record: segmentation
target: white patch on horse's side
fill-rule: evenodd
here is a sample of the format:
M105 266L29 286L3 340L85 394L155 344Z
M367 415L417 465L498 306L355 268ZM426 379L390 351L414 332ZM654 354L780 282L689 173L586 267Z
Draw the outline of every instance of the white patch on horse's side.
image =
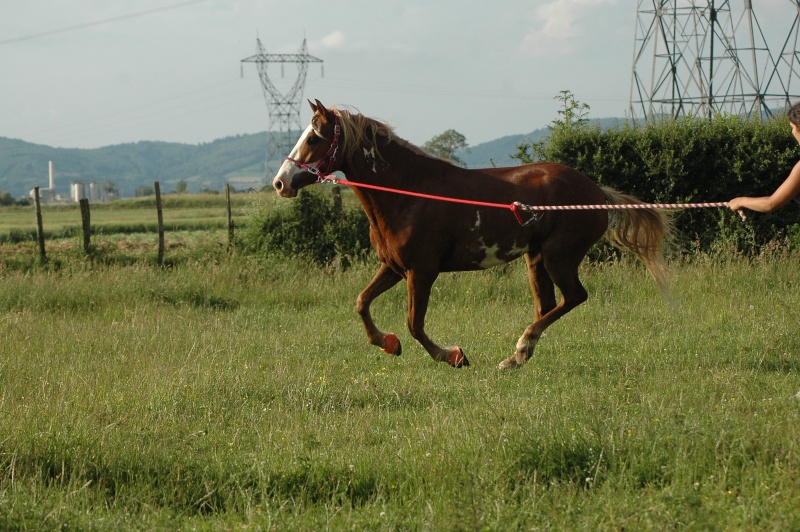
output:
M376 162L376 155L374 146L369 149L368 151L366 147L363 148L364 156L367 159L372 159L372 169L373 173L377 173Z
M497 256L497 252L499 251L499 247L495 245L489 248L485 247L482 249L485 253L484 259L480 262L479 266L484 269L486 269L503 264L506 261L500 260Z
M490 247L483 246L482 250L485 252L485 258L478 264L481 268L486 269L506 263L520 256L528 251L528 247L513 247L509 250L505 251L500 249L496 244ZM501 259L498 255L502 252L509 259Z
M481 226L481 216L480 211L477 211L476 215L476 222L474 226L473 230L479 230Z

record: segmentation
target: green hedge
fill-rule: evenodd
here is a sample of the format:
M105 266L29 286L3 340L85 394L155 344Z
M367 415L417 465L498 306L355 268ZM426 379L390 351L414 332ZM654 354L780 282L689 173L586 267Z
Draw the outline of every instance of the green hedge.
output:
M348 208L343 206L340 195L325 187L309 187L300 191L297 199L267 206L257 207L236 239L236 247L246 253L259 254L274 254L303 257L322 266L337 263L343 267L367 254L371 248L369 240L369 221L360 206Z
M671 120L645 126L626 125L605 130L582 123L551 128L551 135L543 142L529 146L520 146L515 158L523 162L546 160L564 163L580 170L602 185L635 195L648 202L674 203L727 201L739 195L768 195L785 179L800 155L800 151L785 118L760 121L728 116L709 120L697 119ZM792 237L798 235L798 207L793 204L773 214L748 213L748 221L743 224L736 214L726 209L690 209L678 211L674 217L678 238L684 250L700 249L706 251L722 246L747 253L757 252L765 245L782 236Z

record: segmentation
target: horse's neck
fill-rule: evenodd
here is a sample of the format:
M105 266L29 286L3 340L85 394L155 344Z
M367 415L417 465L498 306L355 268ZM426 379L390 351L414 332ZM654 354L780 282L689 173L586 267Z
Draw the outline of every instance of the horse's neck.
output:
M418 171L430 158L416 148L404 141L392 140L388 143L379 141L377 146L369 145L361 145L349 158L345 172L347 179L353 183L356 194L372 225L381 232L383 225L379 220L387 221L396 218L397 209L402 210L408 196L398 193L377 192L373 189L358 186L359 183L378 186L399 191L420 189L418 182L410 183L410 177L424 177L427 173Z
M361 145L354 153L349 162L347 176L352 181L388 187L401 187L408 180L407 176L417 175L421 178L416 170L434 161L418 148L402 140L393 139L386 143L379 141L377 146L373 145Z

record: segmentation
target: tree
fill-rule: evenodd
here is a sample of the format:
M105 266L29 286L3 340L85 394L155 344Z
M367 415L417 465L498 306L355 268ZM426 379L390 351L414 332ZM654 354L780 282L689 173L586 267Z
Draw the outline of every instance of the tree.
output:
M550 132L549 137L532 144L523 143L516 146L516 153L509 155L514 159L518 160L521 164L526 164L549 159L546 154L548 145L553 143L553 139L561 135L567 135L571 132L585 129L590 123L588 115L591 106L577 100L572 92L568 90L563 90L553 99L561 102L561 108L557 112L560 117L556 119L547 127Z
M552 131L558 129L563 130L580 129L588 125L589 121L588 117L589 105L583 102L579 102L571 91L567 90L563 90L554 99L561 102L562 108L557 111L561 118L554 120L552 125L547 127Z
M140 186L135 189L135 197L144 197L154 195L155 191L153 187L147 186Z
M457 151L467 149L466 137L457 131L450 129L441 134L434 137L423 145L423 150L432 155L452 162L463 166L465 163L455 154Z
M187 185L185 180L181 179L177 181L175 190L177 194L182 194L187 192Z

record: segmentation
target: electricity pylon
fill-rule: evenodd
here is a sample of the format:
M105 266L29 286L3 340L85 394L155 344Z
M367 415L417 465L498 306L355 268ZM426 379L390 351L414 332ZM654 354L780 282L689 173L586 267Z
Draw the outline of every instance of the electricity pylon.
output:
M241 63L255 63L258 71L269 114L268 143L265 161L265 170L268 174L272 171L276 171L293 146L294 139L291 132L300 132L303 128L300 117L301 103L309 63L322 63L323 60L308 54L305 38L297 54L267 54L258 37L256 54L241 60ZM282 75L285 63L293 63L297 65L297 77L291 88L285 93L277 88L270 78L268 72L269 64L280 64Z
M786 14L781 22L791 22L777 52L770 50L762 28L753 10L753 0L712 0L706 1L684 0L638 0L630 102L630 119L635 120L662 117L712 117L719 113L756 117L771 116L775 110L783 110L800 97L800 65L797 47L800 28L800 0L787 0Z

